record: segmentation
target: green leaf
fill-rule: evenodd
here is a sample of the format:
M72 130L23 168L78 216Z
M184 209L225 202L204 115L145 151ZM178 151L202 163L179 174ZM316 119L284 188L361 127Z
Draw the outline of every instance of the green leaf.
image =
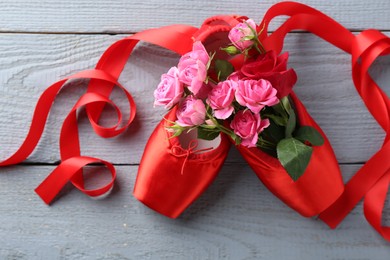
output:
M265 114L261 117L269 118L278 125L281 126L286 126L287 124L287 122L283 117L272 114Z
M285 109L286 112L287 110L287 113L290 113L290 109L291 111L292 109L290 102L288 98L288 96L286 96L282 98L281 97L280 102Z
M219 136L219 131L214 131L216 130L200 127L197 130L197 136L199 139L208 140L212 140Z
M293 109L290 109L289 113L289 117L287 123L285 131L285 135L287 139L288 138L292 137L292 133L294 132L296 125L296 117L295 113Z
M320 133L314 128L310 126L303 126L299 128L295 136L295 138L301 141L302 142L308 141L309 142L314 146L320 146L324 144L324 139Z
M285 122L287 122L288 116L288 114L283 105L282 102L279 102L279 103L271 107L273 110L275 112L281 116L281 117L285 119Z
M277 155L279 160L287 172L294 181L298 180L300 176L304 173L309 163L312 154L313 148L308 146L307 146L298 140L294 138L288 138L280 141L277 146Z
M218 76L219 74L219 80L224 81L234 70L234 69L233 65L229 62L225 60L216 60L215 63L215 70L217 74Z
M284 127L279 126L271 121L270 125L266 128L265 128L261 134L267 139L271 139L275 144L278 143L279 143L279 141L285 138L285 134Z

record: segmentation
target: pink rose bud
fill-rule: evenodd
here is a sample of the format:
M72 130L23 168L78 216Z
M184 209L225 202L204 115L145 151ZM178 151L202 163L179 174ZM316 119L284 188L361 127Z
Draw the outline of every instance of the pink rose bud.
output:
M204 104L203 101L192 96L189 96L181 102L179 103L179 107L176 113L177 119L176 123L181 126L186 127L188 127L200 125L204 123L205 121L206 113L206 109Z
M221 82L216 86L212 89L208 96L207 102L214 111L214 116L219 119L225 119L229 117L233 113L234 109L232 105L234 98L234 94L237 83L231 80L228 80Z
M157 87L157 88L154 92L154 99L155 97L154 106L165 106L166 109L169 109L179 102L183 95L184 89L183 84L179 81L178 74L178 70L176 67L172 67L167 73L161 76L161 80Z
M270 123L268 119L261 120L260 114L254 114L249 110L240 110L234 117L230 124L230 126L233 130L235 134L239 136L242 140L241 145L248 147L256 147L257 142L259 133L261 133L264 129L268 127Z
M237 80L237 87L235 95L237 101L240 105L248 107L253 113L258 113L266 106L272 106L280 102L277 96L277 89L273 88L270 82L266 80L261 79L259 80Z
M236 81L237 81L243 78L242 73L239 71L235 71L229 75L227 79L229 80Z
M237 24L235 27L230 30L228 37L235 47L236 47L240 50L243 51L253 45L253 39L258 36L254 33L256 30L256 23L251 19L249 19L245 21L245 22Z
M179 74L179 78L181 82L187 85L189 90L195 95L197 95L203 86L205 81L207 77L207 73L208 65L210 58L206 50L201 42L198 41L193 44L193 49L191 52L187 53L180 58L178 66Z

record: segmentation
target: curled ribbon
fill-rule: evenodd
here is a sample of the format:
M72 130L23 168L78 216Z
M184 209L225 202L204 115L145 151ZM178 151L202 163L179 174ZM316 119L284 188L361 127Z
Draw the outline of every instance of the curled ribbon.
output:
M390 242L390 228L382 226L382 213L390 179L390 100L387 96L372 79L368 73L368 69L379 56L390 54L390 38L376 30L367 30L356 36L353 44L352 53L352 67L353 79L357 90L368 109L373 116L386 133L386 135L383 145L380 150L369 159L366 163L351 179L346 185L344 194L328 209L319 217L334 229L364 196L364 213L367 220L386 240Z
M114 167L110 164L101 160L88 157L81 157L79 143L77 125L77 116L76 114L78 109L91 104L109 104L115 108L118 116L118 123L112 127L108 128L103 127L93 120L91 123L93 128L97 134L103 137L112 137L117 135L124 131L128 125L130 125L135 116L135 104L131 95L109 74L104 71L95 69L81 72L66 78L55 83L45 90L39 99L34 112L32 122L27 137L19 149L10 157L6 160L0 163L0 167L17 163L28 157L34 149L38 142L42 134L48 114L57 94L67 81L71 79L89 78L94 79L97 83L108 82L121 88L124 92L130 107L130 116L124 126L119 128L118 127L122 120L122 114L118 107L110 100L104 96L94 92L87 92L78 100L66 118L61 129L60 140L61 157L62 161L58 167L53 172L36 190L38 194L46 203L50 203L66 182L70 181L80 190L87 195L95 197L102 195L112 188L113 180L107 185L94 190L85 190L81 169L84 165L98 161L106 165L110 170ZM115 171L111 170L113 179L115 178ZM77 171L73 170L77 167Z
M320 218L332 228L336 227L364 196L364 212L367 220L386 240L390 242L390 228L381 225L382 213L390 178L390 102L388 97L371 78L368 73L368 69L378 56L390 54L390 40L387 36L376 30L367 30L356 36L332 19L317 10L299 3L289 2L277 3L269 9L265 15L262 23L265 29L260 36L266 48L280 52L283 47L284 39L288 32L298 29L306 30L320 37L339 48L352 55L352 76L356 89L370 112L386 133L384 143L380 150L370 158L345 186L344 192L334 204L320 214ZM270 22L273 18L282 15L291 16L275 32L268 36L267 29Z
M77 117L77 110L85 107L90 122L96 134L104 138L114 137L122 133L132 122L136 113L136 105L131 95L118 81L119 76L138 41L143 40L171 50L179 54L183 54L192 48L191 36L198 30L192 26L174 25L145 31L115 42L107 49L100 59L94 70L88 70L80 72L56 82L45 90L40 97L36 105L29 131L23 143L15 153L7 159L0 162L0 166L4 166L16 164L26 159L33 151L38 143L43 132L46 121L52 105L59 91L64 87L68 80L75 79L90 79L87 91L76 103L67 116L62 126L60 136L60 148L61 162L56 168L35 190L40 197L49 205L64 185L69 181L77 188L88 196L97 197L104 195L112 189L116 173L112 164L100 159L85 156L81 156L78 132ZM112 179L109 183L97 189L89 190L85 189L82 169L85 165L96 162L104 164L111 172ZM130 116L121 128L122 114L119 108L108 98L115 85L124 92L129 104ZM118 121L114 126L107 128L99 125L98 121L104 108L107 104L112 106L117 113ZM177 39L182 39L178 44Z

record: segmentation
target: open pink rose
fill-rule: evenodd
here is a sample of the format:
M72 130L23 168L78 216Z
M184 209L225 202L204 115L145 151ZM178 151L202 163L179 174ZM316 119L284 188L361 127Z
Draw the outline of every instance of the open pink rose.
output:
M256 80L263 79L268 80L277 91L277 95L279 99L287 95L291 92L292 88L297 81L297 75L293 69L287 69L288 53L285 53L279 56L273 51L268 51L267 53L258 56L256 60L249 60L244 64L239 72L234 76L244 79L251 79Z
M179 74L179 78L181 82L187 85L189 90L195 95L197 95L203 86L207 76L207 68L210 58L202 43L198 41L193 44L193 49L191 52L187 53L180 58L178 66Z
M176 113L177 118L176 123L179 125L184 127L200 125L204 123L205 121L206 113L206 109L204 104L203 101L192 96L189 96L185 99L180 103L179 102L179 107Z
M233 113L234 109L232 105L234 98L234 94L237 83L235 81L228 80L221 82L216 86L212 89L208 96L207 102L214 111L214 116L219 119L225 119L229 117Z
M235 95L237 101L240 105L248 107L253 113L259 113L261 109L262 109L266 106L272 106L280 102L279 101L276 95L278 91L274 88L273 88L270 82L266 80L261 79L259 80L238 80Z
M260 117L260 114L255 114L248 110L240 110L234 117L230 124L230 126L233 130L236 135L240 136L242 140L241 145L248 147L255 147L258 140L258 136L263 130L269 126L269 120L267 119L262 120Z
M172 67L167 73L161 76L161 80L157 88L154 92L154 99L155 97L154 106L165 106L166 109L169 109L179 102L182 96L184 91L183 84L179 81L178 76L178 70L176 67Z
M249 19L245 21L245 22L237 24L234 28L231 29L228 35L228 37L235 47L242 51L243 51L253 45L253 38L256 37L254 31L256 31L256 23L251 19Z

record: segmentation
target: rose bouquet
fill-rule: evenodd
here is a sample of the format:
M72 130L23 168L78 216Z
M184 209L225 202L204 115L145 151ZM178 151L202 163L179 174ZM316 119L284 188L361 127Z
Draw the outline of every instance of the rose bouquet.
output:
M253 20L249 19L238 24L230 30L228 37L231 43L209 53L200 41L194 42L192 50L181 57L177 67L171 67L167 73L162 75L161 81L154 92L155 106L163 106L168 109L178 106L176 113L177 120L171 123L169 130L176 136L189 131L196 131L199 139L213 140L221 133L227 134L235 144L248 148L257 147L267 154L278 159L293 181L297 181L305 171L310 161L314 146L323 145L324 140L321 134L312 126L303 126L299 125L293 105L288 96L297 80L296 72L292 69L287 69L288 52L278 56L274 51L266 51L259 40L256 24Z

